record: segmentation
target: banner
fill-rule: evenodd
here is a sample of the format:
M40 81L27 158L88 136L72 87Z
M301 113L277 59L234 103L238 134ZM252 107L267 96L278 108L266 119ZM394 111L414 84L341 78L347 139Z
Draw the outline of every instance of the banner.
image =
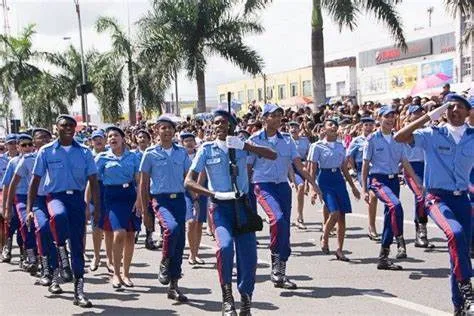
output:
M449 60L434 61L432 62L422 63L421 68L421 78L424 79L430 76L442 74L445 79L446 77L446 83L452 83L453 73L453 59L447 59Z
M389 86L391 91L396 92L412 89L416 83L418 70L418 65L409 65L407 66L392 68L389 71Z
M377 69L368 73L365 70L362 74L364 75L360 78L361 92L363 95L367 95L382 94L387 92L387 74L386 70L381 69Z

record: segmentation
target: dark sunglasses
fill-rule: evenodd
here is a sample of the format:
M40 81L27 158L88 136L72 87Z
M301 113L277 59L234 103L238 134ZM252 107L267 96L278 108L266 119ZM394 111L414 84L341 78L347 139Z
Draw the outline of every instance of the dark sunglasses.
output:
M30 142L28 143L23 143L19 145L22 147L32 147L33 145L34 144Z

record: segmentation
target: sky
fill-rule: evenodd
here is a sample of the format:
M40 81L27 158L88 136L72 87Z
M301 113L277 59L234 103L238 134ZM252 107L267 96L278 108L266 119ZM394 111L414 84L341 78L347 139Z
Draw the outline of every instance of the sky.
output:
M311 0L274 0L271 4L259 14L258 18L266 30L262 35L246 37L245 42L259 52L265 63L264 73L272 73L311 65ZM10 32L13 36L21 31L23 27L31 23L36 24L37 33L34 38L34 48L43 51L62 51L71 43L79 48L78 26L74 0L7 0ZM333 23L327 13L323 11L326 61L342 57L355 56L360 51L394 44L386 27L377 23L374 17L369 15L359 15L357 29L352 32L347 29L340 31L338 26ZM129 25L132 36L136 30L135 22L146 13L150 6L150 0L79 0L82 20L84 45L86 51L93 48L102 51L110 50L110 40L107 35L97 34L94 29L94 24L99 16L111 16L116 18L126 31ZM405 0L398 8L408 40L420 38L453 30L453 20L445 10L442 0ZM217 102L217 84L250 77L231 63L217 56L210 56L208 60L206 71L206 99L210 102ZM183 72L179 74L179 100L192 100L197 98L196 82L188 79ZM428 29L428 15L426 10L433 6L432 27ZM89 108L93 111L97 111L96 101L92 99ZM170 100L172 90L166 95Z

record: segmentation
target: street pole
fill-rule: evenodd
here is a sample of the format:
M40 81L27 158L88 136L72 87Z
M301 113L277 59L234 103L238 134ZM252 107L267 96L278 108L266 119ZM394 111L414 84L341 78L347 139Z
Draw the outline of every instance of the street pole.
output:
M267 102L267 98L266 79L267 79L265 74L262 74L263 80L263 88L264 100L264 104L268 103Z
M178 94L178 83L177 70L175 66L174 70L175 88L175 94L176 98L175 109L176 112L175 115L180 116L180 112Z
M86 68L84 55L83 48L83 44L82 29L81 18L80 13L79 0L74 0L75 5L76 7L76 11L78 19L79 32L80 42L81 64L82 80L82 85L85 86L87 82ZM88 128L89 124L88 111L87 98L87 93L82 92L81 97L81 103L82 119L84 123L85 123Z

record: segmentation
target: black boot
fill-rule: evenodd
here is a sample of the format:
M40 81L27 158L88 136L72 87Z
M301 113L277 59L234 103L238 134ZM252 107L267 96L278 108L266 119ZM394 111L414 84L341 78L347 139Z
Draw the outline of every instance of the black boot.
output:
M281 282L274 283L274 286L278 288L291 289L295 289L298 287L297 286L294 282L290 281L286 275L286 261L283 261L279 260L279 270L281 278L282 279Z
M382 247L380 252L378 266L377 264L377 269L382 270L402 270L402 267L398 265L392 264L394 263L389 260L388 256L390 252L390 248L384 248Z
M25 269L26 263L26 255L25 251L23 247L19 247L20 252L19 261L19 268L23 270Z
M241 294L241 304L240 309L239 316L251 316L251 296L248 294Z
M281 283L283 280L282 276L280 273L280 267L279 269L280 263L279 254L273 253L271 253L271 280L274 284Z
M49 264L49 260L48 256L43 256L41 257L42 267L41 278L39 279L39 283L43 286L49 286L52 284L52 280L53 278Z
M396 258L399 259L407 258L406 245L405 241L403 236L398 236L397 238L396 236L397 244L397 253Z
M232 286L229 282L228 284L221 285L223 298L222 311L222 315L225 316L237 316L237 312L236 312L234 299L232 293Z
M153 240L152 235L153 231L147 229L146 231L145 248L149 250L156 250L157 248L154 241Z
M178 287L178 280L176 279L174 279L170 281L170 285L168 291L168 299L171 299L180 302L187 302L188 298L184 295L181 292Z
M73 278L71 269L70 264L68 252L65 246L62 246L58 247L59 262L61 269L61 276L64 282L71 282Z
M11 261L12 255L11 256L12 248L12 238L8 238L6 241L2 251L2 255L1 262L8 263Z
M38 270L38 266L37 259L34 249L26 249L26 256L27 260L25 262L24 267L25 271L30 273L31 276L35 276Z
M164 285L168 285L170 282L169 271L170 259L168 258L163 258L160 264L160 266L158 278L160 283Z
M84 308L88 308L92 307L92 303L85 297L84 290L84 279L82 278L78 278L74 280L74 297L73 304Z
M57 268L53 271L53 276L51 285L49 286L48 291L53 294L60 294L63 292L59 284L60 282L60 270L61 269Z
M416 223L415 222L416 228L415 247L423 248L427 248L429 244L427 237L427 233L426 224Z
M461 315L470 316L474 315L474 313L473 298L471 281L467 280L465 281L458 282L458 287L464 302L463 303L462 310L463 314Z
M135 231L135 236L134 243L137 244L138 242L140 232L138 230L136 233Z

